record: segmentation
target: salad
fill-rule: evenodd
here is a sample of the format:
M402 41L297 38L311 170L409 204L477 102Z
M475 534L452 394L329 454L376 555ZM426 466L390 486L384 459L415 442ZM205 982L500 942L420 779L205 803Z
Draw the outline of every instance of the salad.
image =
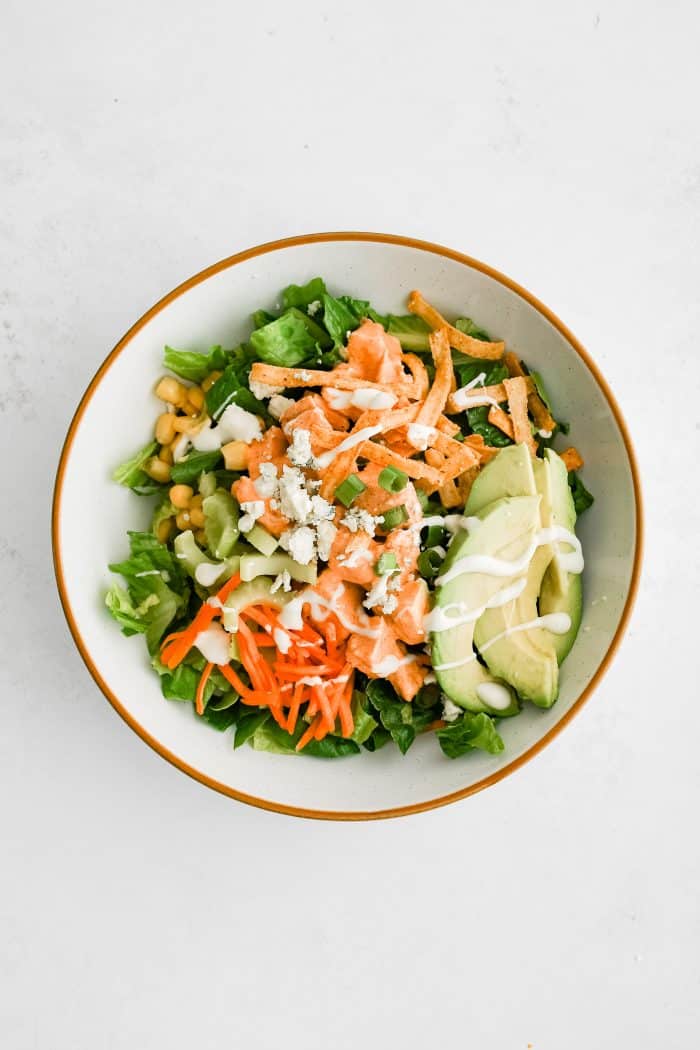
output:
M410 293L406 316L379 315L366 300L331 295L320 277L283 290L275 311L257 310L248 341L230 350L216 345L204 353L165 348L165 375L154 388L162 404L151 442L114 472L114 479L142 497L155 497L151 529L129 533L130 555L109 568L124 578L106 593L106 606L126 635L142 633L165 699L192 704L196 716L220 731L234 726L233 747L336 758L394 743L405 754L419 733L432 732L450 759L474 750L503 751L497 721L517 715L526 702L548 709L558 697L560 665L572 646L581 620L583 557L574 522L593 501L578 473L584 461L573 446L557 453L551 445L569 426L555 418L541 377L466 316L449 323L417 290Z

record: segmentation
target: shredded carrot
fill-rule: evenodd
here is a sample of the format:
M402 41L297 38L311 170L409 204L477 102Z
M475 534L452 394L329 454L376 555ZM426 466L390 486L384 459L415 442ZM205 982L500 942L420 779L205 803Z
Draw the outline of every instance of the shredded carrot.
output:
M204 712L204 700L206 685L214 667L214 663L208 662L201 675L197 688L195 702L195 709L197 714L201 716Z
M324 716L318 714L301 737L296 746L296 751L298 752L302 750L314 737L317 729L322 722Z

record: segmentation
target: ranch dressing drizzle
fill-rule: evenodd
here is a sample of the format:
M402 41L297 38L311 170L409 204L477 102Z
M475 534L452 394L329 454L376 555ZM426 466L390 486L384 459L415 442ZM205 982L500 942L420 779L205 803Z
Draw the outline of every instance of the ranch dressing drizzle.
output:
M355 433L350 435L337 446L318 457L318 464L321 469L326 469L339 453L346 451L353 448L381 432L383 426L379 425L375 425L361 429Z
M487 555L478 554L466 556L457 561L450 569L436 580L436 585L444 585L464 574L477 573L501 577L520 575L526 571L537 549L546 544L563 542L574 548L569 552L556 551L556 555L563 569L568 572L577 574L583 572L584 564L581 545L575 534L560 526L554 526L549 528L545 528L536 533L530 545L521 557L513 560L501 559Z
M401 659L391 655L384 656L377 664L372 665L372 673L378 677L387 677L393 674L400 668L414 662L417 658L416 654L410 654Z
M343 593L342 584L331 596L329 601L311 589L307 589L294 599L285 605L278 618L281 625L291 630L299 630L303 627L302 614L304 604L309 604L315 618L322 621L327 618L329 612L333 612L343 627L352 632L367 638L376 639L380 637L380 630L368 627L364 627L346 618L342 610L337 605Z
M565 613L553 613L541 616L530 621L512 626L495 636L479 648L480 653L487 651L490 647L509 635L534 628L543 628L559 635L567 633L571 626L571 617ZM433 666L436 671L448 670L467 665L477 659L476 652L463 659Z
M435 633L476 621L487 609L500 607L517 598L525 588L527 581L525 575L511 585L500 590L484 605L470 611L464 602L451 603L441 607L437 607L424 617L424 629L426 633ZM457 610L457 615L453 616L448 615L451 610Z

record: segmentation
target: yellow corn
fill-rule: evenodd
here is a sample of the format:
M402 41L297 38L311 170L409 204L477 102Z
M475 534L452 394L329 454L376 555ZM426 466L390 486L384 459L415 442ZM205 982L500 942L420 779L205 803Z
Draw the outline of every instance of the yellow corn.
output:
M160 543L167 543L171 536L173 530L174 522L173 518L170 517L163 520L159 523L156 529L156 537Z
M191 524L189 511L181 510L177 515L175 520L178 528L182 531L189 529Z
M207 542L207 538L204 529L199 529L194 534L196 542L201 546L206 546Z
M220 377L222 373L219 371L213 371L202 381L201 386L202 391L205 393L211 388Z
M192 527L198 529L203 527L205 523L205 516L201 507L190 507L189 510L190 521Z
M156 421L155 430L155 436L160 445L168 445L174 440L176 432L174 424L175 420L175 414L166 412L160 415Z

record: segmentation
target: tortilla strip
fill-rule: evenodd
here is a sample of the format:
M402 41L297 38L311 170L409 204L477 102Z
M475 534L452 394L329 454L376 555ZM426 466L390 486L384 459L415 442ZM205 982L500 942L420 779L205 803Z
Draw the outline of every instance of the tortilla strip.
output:
M451 346L470 357L492 360L499 359L503 356L505 346L504 342L487 342L475 339L461 332L445 320L440 313L425 300L419 291L415 290L410 293L408 300L408 311L420 317L434 330L445 329Z
M459 426L444 415L441 415L436 425L437 429L443 434L447 435L449 437L454 437L455 434L459 433Z
M372 441L366 441L360 447L360 458L364 458L373 463L383 466L393 466L401 470L413 479L421 479L433 483L435 488L440 483L440 473L428 464L419 460L407 458L398 454L385 446L380 445Z
M514 439L513 423L509 416L498 406L491 406L487 418L489 423L497 427L510 438Z
M429 379L427 371L423 362L418 356L412 353L402 353L402 359L404 364L412 374L416 399L423 400L427 395L429 388Z
M526 374L522 364L514 353L508 351L503 358L511 377L526 377L529 381L528 405L537 429L553 432L556 426L556 422L537 392L532 381Z
M332 460L323 476L319 495L332 502L336 488L354 469L357 459L362 454L361 450L366 441L342 451ZM378 433L382 433L411 421L416 412L416 406L412 405L392 412L372 410L365 411L354 424L350 432L343 435L343 441L367 427L379 427Z
M388 384L366 380L343 373L337 373L333 370L327 371L302 368L291 368L269 365L262 362L255 362L251 367L250 380L273 386L280 386L286 388L329 387L343 390L374 389L387 391ZM416 400L414 383L407 379L404 383L390 384L390 391L397 395L403 395Z
M474 482L480 470L479 466L471 468L462 474L457 478L455 483L462 503L465 505L468 499Z
M433 447L445 457L445 469L449 463L454 467L460 467L450 476L454 476L480 463L479 453L471 446L465 442L459 442L438 432L435 436Z
M472 448L480 456L481 464L484 465L490 461L500 450L499 448L486 445L482 436L477 434L473 434L466 437L464 443Z
M577 449L574 447L570 447L562 452L558 453L559 456L566 465L567 471L571 472L579 469L584 465L584 461Z
M430 345L435 365L435 375L433 383L416 418L416 422L423 425L434 427L437 423L445 407L451 389L454 373L448 338L444 328L430 334Z
M524 376L503 380L508 399L508 403L513 430L513 438L516 443L523 443L527 445L532 455L536 454L537 446L532 434L528 415L527 386Z

